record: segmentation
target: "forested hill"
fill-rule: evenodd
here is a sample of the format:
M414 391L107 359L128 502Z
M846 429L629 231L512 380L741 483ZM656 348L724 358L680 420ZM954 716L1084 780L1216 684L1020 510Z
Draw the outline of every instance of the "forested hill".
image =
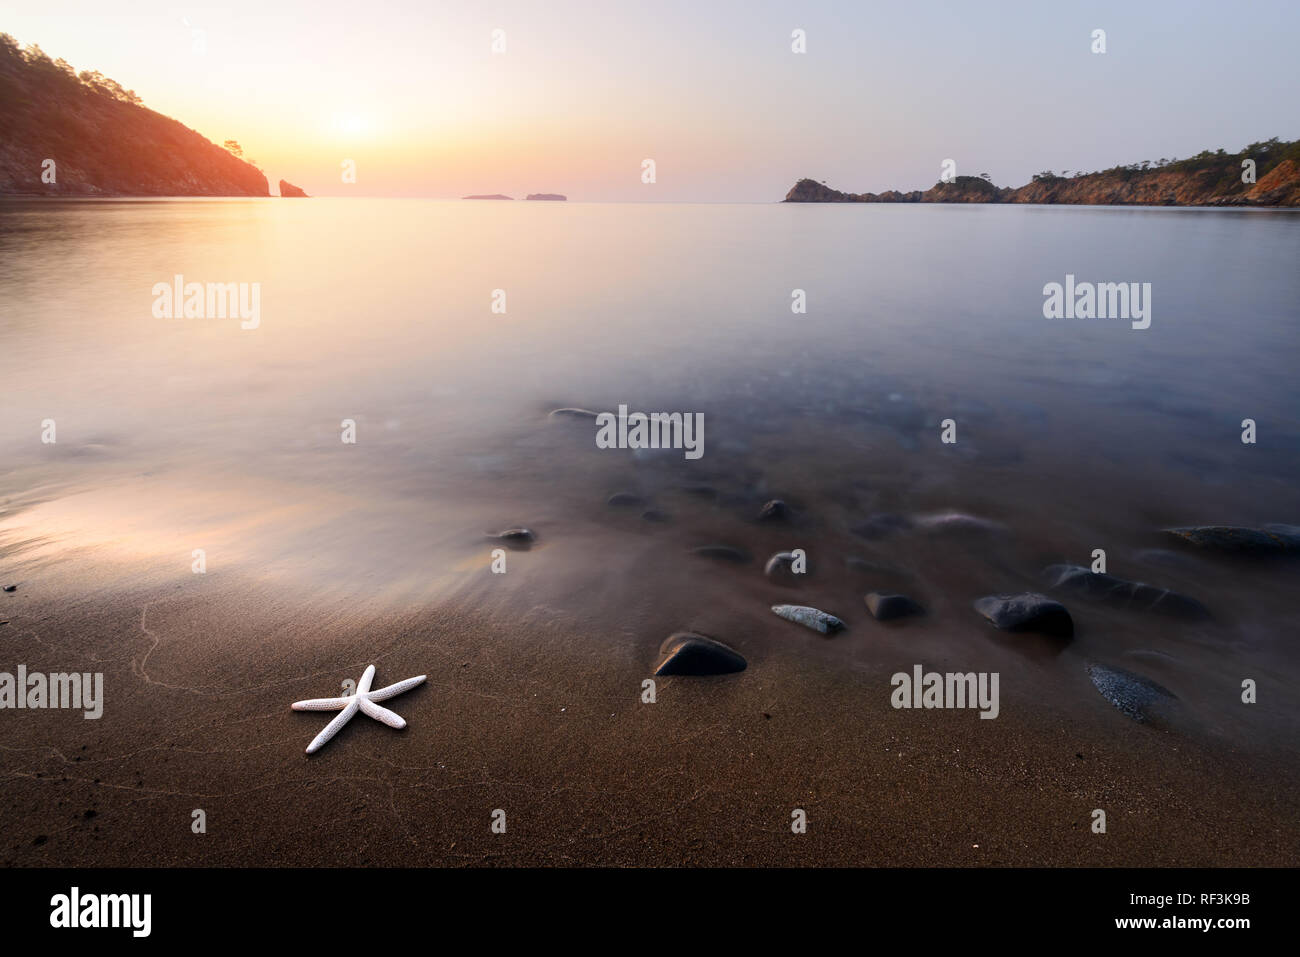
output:
M138 96L98 73L84 72L78 75L64 60L52 60L36 46L22 48L8 34L0 34L0 194L75 196L152 195L269 196L268 181L260 170L175 120L143 107Z
M1002 203L1111 205L1224 206L1300 206L1300 141L1285 142L1275 138L1248 145L1236 154L1207 150L1191 158L1140 162L1096 172L1045 171L1034 175L1031 182L1018 188L995 186L987 176L958 176L951 182L940 182L928 190L853 194L840 191L812 179L801 179L787 194L785 202L900 203ZM1253 165L1253 177L1246 175L1248 162Z

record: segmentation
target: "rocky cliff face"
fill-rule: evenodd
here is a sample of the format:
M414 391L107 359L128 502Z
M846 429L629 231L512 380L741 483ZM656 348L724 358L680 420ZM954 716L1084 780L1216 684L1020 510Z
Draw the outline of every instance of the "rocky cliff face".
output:
M979 177L959 177L952 183L940 183L925 191L848 194L809 179L800 180L786 196L786 202L876 202L1075 204L1086 205L1251 206L1300 206L1300 141L1287 143L1273 140L1251 145L1238 154L1204 153L1195 158L1152 167L1145 164L1068 177L1044 173L1020 188L999 188ZM1255 183L1242 183L1242 160L1254 160L1258 177Z
M153 195L268 196L268 181L259 170L176 121L141 106L138 97L96 73L75 74L67 63L52 61L35 46L22 51L11 37L0 34L0 194L71 196Z

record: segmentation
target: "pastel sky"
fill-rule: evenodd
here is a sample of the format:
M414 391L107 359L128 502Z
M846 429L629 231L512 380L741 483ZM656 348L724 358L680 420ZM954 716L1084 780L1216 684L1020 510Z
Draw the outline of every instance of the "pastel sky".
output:
M0 29L82 69L98 70L215 142L237 139L273 182L283 177L317 195L458 196L474 193L560 192L587 201L761 202L778 200L803 175L849 191L929 188L950 156L961 174L989 173L998 185L1023 185L1036 170L1086 170L1300 135L1300 76L1293 47L1300 32L1300 5L1291 0L1068 2L908 2L728 0L456 0L321 0L299 3L241 0L197 7L167 0L46 0L0 11ZM644 158L657 162L657 183L640 182ZM1106 30L1107 53L1091 53L1093 29ZM807 53L791 52L794 29L806 31ZM356 185L341 182L344 159L356 162ZM505 31L505 53L491 51L496 29Z

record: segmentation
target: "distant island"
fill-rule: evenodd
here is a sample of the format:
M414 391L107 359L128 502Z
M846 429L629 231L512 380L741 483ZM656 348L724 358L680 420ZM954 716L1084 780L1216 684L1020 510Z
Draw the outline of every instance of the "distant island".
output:
M308 194L301 188L281 179L278 185L279 189L279 193L282 198L308 198Z
M561 194L538 193L536 194L527 194L526 199L530 201L566 201L567 197ZM462 199L469 200L504 200L513 201L513 197L502 194L486 194L484 195L473 195L462 197Z
M53 60L36 45L22 47L7 33L0 37L0 194L50 196L269 196L268 180L260 169L240 157L238 144L231 140L224 149L184 125L143 106L138 95L97 72L78 72L62 59Z
M788 193L783 202L804 203L987 203L1184 206L1300 206L1300 140L1285 143L1276 138L1249 145L1236 154L1207 150L1190 159L1147 161L1090 173L1064 171L1059 175L1049 170L1034 175L1031 182L1018 188L996 187L987 176L958 176L951 182L941 182L925 191L850 194L834 189L812 179L801 179ZM1242 182L1247 159L1254 162L1254 182Z

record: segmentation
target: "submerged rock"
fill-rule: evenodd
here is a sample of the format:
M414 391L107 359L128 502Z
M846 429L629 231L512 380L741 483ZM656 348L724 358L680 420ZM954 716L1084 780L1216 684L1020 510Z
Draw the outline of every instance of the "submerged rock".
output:
M778 521L788 519L790 515L790 508L783 500L777 499L772 499L764 504L761 508L758 514L758 520L763 521Z
M854 571L866 574L887 575L910 577L909 573L900 568L889 563L869 560L858 556L851 555L845 557L844 561L846 566Z
M716 488L710 485L704 484L691 484L682 486L682 490L688 494L701 498L715 500L718 498L718 492Z
M553 419L563 418L574 419L590 419L594 420L597 416L597 413L586 409L573 407L566 407L553 410L547 416Z
M662 644L660 650L661 660L654 673L658 675L711 675L732 673L745 670L747 662L741 655L723 643L704 635L691 632L680 632L672 635Z
M872 592L865 596L865 602L870 612L876 620L882 621L911 616L924 615L924 610L918 603L903 595Z
M750 559L750 554L742 549L731 546L719 544L697 546L691 550L692 554L702 557L736 563L747 563Z
M863 522L851 527L853 533L867 539L872 540L883 538L912 527L912 521L905 516L892 513L876 513Z
M791 551L774 553L765 564L764 573L769 578L788 582L793 581L806 574L806 570L796 572L793 566L800 559L806 560L806 556L798 555Z
M919 516L915 520L915 524L926 531L938 533L993 533L1003 530L1004 526L997 522L963 513L952 511Z
M512 527L496 533L489 533L489 538L500 541L508 547L516 549L526 549L536 542L536 534L526 527Z
M1070 614L1063 605L1041 594L1028 592L1014 595L997 595L983 597L974 602L974 608L999 629L1011 631L1033 631L1059 637L1073 637L1073 623Z
M640 506L645 504L645 500L640 496L634 493L626 492L621 492L611 495L607 500L607 504L611 506Z
M640 517L644 520L650 522L661 523L669 521L670 517L668 513L653 508L643 511Z
M1153 549L1142 549L1133 555L1133 561L1140 564L1151 564L1165 566L1178 569L1191 569L1197 567L1198 563L1196 558L1184 551L1177 551L1166 549Z
M1094 664L1088 668L1091 680L1100 693L1124 714L1139 722L1148 723L1154 718L1161 717L1157 713L1160 708L1178 700L1174 694L1152 680L1128 671Z
M846 628L845 623L836 617L820 610L809 606L789 605L775 605L770 607L774 613L781 617L827 635L836 633Z
M1207 618L1209 613L1202 604L1194 599L1169 590L1137 582L1132 582L1103 573L1096 573L1080 565L1058 564L1046 567L1044 574L1051 588L1066 588L1120 607L1133 608L1190 619Z
M1200 526L1169 528L1164 531L1195 547L1215 551L1247 555L1265 555L1300 554L1300 526L1277 524L1272 524L1260 529L1236 526Z

